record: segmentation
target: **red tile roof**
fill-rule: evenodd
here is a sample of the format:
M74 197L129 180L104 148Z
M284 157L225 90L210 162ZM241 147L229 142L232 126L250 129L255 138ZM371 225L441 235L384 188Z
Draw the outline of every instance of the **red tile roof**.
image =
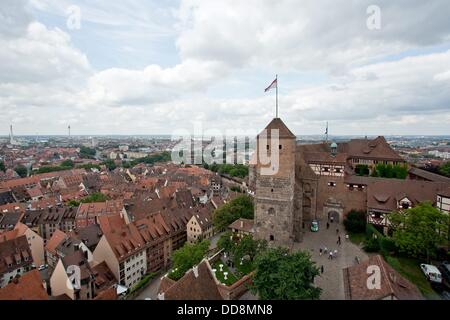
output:
M346 296L347 299L356 300L373 300L388 299L392 297L401 300L418 300L423 299L422 295L415 285L408 281L395 270L378 254L359 264L358 265L343 269L344 277L344 284ZM368 275L368 266L376 266L380 268L381 274L380 288L369 289L367 285Z
M44 288L42 280L38 271L35 269L27 273L26 273L16 280L15 280L0 290L0 300L48 300L48 296Z

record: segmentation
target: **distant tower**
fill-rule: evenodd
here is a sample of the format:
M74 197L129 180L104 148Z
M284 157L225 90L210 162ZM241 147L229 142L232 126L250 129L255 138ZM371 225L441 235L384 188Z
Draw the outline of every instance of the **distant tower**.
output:
M264 149L259 151L260 141L264 136L262 134L258 135L257 140L256 188L255 197L255 238L268 240L270 246L274 246L291 247L294 241L300 241L301 223L298 216L294 214L295 161L296 137L279 118L274 118L265 129L267 133L267 145L260 147ZM274 170L272 175L263 172L264 169L275 167L273 160L278 152L278 170ZM261 156L265 152L272 160L270 164L266 165L262 162ZM274 135L274 130L278 130L279 140L277 144L271 142Z
M71 127L69 123L68 128L68 136L70 139L71 135Z
M328 136L329 132L328 127L328 121L326 124L326 129L325 134L326 138L326 142L328 142Z
M13 127L11 123L10 128L10 144L13 145L15 144L13 132Z

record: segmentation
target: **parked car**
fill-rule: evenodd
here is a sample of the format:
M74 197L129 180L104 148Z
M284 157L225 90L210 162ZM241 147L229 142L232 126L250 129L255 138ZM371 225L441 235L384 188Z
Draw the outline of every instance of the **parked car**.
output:
M442 282L442 277L441 273L437 267L433 265L425 264L420 264L420 267L423 272L425 275L428 281L435 284L441 284Z
M311 224L311 231L314 232L318 232L319 230L319 225L318 221L314 220L313 220Z
M42 265L40 265L38 269L38 271L40 271L44 270L48 268L48 265L46 264Z

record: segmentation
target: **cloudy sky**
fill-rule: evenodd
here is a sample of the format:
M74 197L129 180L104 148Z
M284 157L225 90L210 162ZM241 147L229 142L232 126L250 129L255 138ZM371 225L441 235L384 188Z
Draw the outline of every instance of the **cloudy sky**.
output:
M1 0L0 8L0 134L7 134L11 122L16 134L65 134L70 123L73 134L170 134L175 130L193 130L195 123L201 123L204 129L261 130L275 114L274 91L264 94L264 88L279 74L280 116L297 135L323 134L327 120L332 134L372 135L413 134L450 134L450 4L448 0L372 0L368 1L328 0L219 0L152 0L100 1L41 0ZM380 8L380 25L375 14L369 6L375 4Z

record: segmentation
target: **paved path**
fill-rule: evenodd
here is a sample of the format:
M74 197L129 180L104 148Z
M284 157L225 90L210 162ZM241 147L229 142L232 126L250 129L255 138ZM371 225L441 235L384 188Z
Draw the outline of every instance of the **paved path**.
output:
M158 275L155 279L151 280L149 284L147 286L139 295L134 298L134 300L146 300L144 299L149 298L152 300L157 300L158 291L162 275Z
M343 274L342 270L347 267L355 264L355 256L359 257L360 261L368 258L361 248L355 245L349 240L345 241L345 230L342 224L330 223L330 229L326 230L326 222L321 224L319 232L315 233L308 231L305 234L303 242L294 244L294 250L306 250L310 252L313 261L315 261L318 267L324 266L324 273L315 279L315 284L319 287L323 289L321 296L321 300L341 300L345 299L343 279ZM338 250L337 257L330 260L327 254L319 255L320 247L326 247L330 250ZM341 236L341 245L337 244L338 235ZM337 227L339 230L339 234L336 231Z

